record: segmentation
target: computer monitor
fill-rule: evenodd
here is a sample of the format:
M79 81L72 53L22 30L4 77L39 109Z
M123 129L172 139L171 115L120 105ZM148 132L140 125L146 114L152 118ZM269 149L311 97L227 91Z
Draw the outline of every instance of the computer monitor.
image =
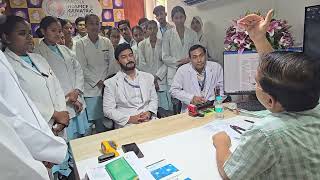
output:
M224 59L223 63L224 71L224 90L226 94L255 94L255 78L256 70L258 66L259 62L259 53L252 51L246 51L240 54L236 51L224 51Z
M254 51L244 51L243 53L239 53L236 51L225 51L224 54L223 64L224 72L224 90L226 94L234 95L249 94L255 94L255 88L256 80L255 82L256 71L259 64L260 58L259 54ZM280 51L301 52L302 48L290 48L286 50L282 50Z
M320 34L319 36L320 28L320 5L315 6L306 7L305 10L305 14L304 33L304 53L313 58L318 59L320 60Z

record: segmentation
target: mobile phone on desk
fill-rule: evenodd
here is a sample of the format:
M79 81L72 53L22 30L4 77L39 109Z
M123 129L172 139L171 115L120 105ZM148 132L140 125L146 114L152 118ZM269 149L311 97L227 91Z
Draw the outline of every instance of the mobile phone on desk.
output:
M136 144L137 143L132 143L128 144L122 145L122 149L124 153L132 151L136 154L138 158L143 158L144 156L143 154Z
M111 152L113 153L104 154L98 157L98 163L101 163L109 160L115 157L115 153Z

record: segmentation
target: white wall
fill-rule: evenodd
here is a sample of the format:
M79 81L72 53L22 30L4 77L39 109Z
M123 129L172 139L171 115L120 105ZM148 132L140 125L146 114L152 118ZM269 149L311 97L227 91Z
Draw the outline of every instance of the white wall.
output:
M151 0L147 0L143 1L145 2L145 17L149 19L149 20L151 19L155 19L153 14L153 10L156 5L155 1Z
M241 15L245 14L246 10L253 11L260 10L264 12L271 8L271 1L265 0L217 0L217 2L207 3L203 6L197 7L184 6L181 0L168 0L168 16L171 21L171 11L174 6L179 5L185 8L187 16L186 26L190 27L190 23L193 16L200 16L204 23L204 31L215 50L214 54L214 58L220 62L222 62L223 58L224 44L224 39L226 30L231 24L231 20L237 18Z
M296 45L302 45L303 33L304 9L305 6L320 4L320 0L217 0L217 2L207 3L201 6L197 7L184 6L181 0L168 0L167 4L168 14L168 18L171 22L171 11L174 6L179 5L185 8L187 16L186 26L190 27L190 22L192 17L198 15L203 19L204 25L204 31L207 35L212 44L215 49L215 53L214 58L221 62L222 62L223 58L224 44L225 31L231 24L231 20L237 18L241 15L243 15L248 11L259 11L265 14L269 9L274 8L276 13L276 18L286 19L292 26L292 32L295 39Z

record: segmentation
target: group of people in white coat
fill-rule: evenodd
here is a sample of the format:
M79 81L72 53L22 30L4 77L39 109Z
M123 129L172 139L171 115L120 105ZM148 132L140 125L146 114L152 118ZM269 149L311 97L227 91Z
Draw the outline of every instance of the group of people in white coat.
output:
M61 163L67 158L67 145L64 139L53 134L59 131L58 125L53 128L49 127L48 121L40 111L35 102L30 98L29 94L23 86L16 72L7 57L0 50L0 71L1 75L0 98L0 139L0 149L2 158L0 165L1 178L15 180L28 178L38 180L48 180L49 177L47 169L51 169L52 165ZM21 40L26 40L30 38L30 28L23 30L23 25L29 25L24 21L20 21L19 29L13 28L9 26L1 26L7 33L7 43L12 45L12 49L15 53L17 48L21 54L24 51L17 46L24 46L28 47L31 43L28 41L18 41ZM58 113L56 118L51 122L67 125L65 119L61 118L62 115ZM0 22L10 21L10 17L6 18L2 13L5 9L0 7ZM46 70L44 65L41 70L47 77L50 72ZM16 40L23 44L16 43Z
M11 82L7 87L2 85L3 108L0 112L1 116L13 118L15 121L8 122L17 135L26 146L24 150L28 151L35 160L42 161L51 170L50 175L69 176L72 170L72 155L67 149L66 143L70 140L86 135L90 125L95 124L96 132L102 132L108 129L117 128L145 122L158 117L158 107L167 110L172 110L171 98L175 98L183 103L183 112L186 105L192 103L197 104L214 98L213 89L217 88L222 89L222 68L216 63L207 61L208 56L206 47L200 45L197 33L185 26L186 15L183 8L179 6L173 8L172 13L173 26L166 22L166 13L164 7L160 6L153 9L160 26L154 21L145 22L145 30L138 26L131 30L130 23L126 20L119 22L118 29L114 28L107 32L109 39L100 35L100 20L98 16L91 14L82 19L77 19L76 23L78 35L72 38L72 25L70 21L48 16L41 20L40 27L42 38L37 46L30 52L33 42L30 24L23 18L16 16L7 16L5 21L1 28L1 39L5 46L4 55L0 58L7 75L2 77L5 83ZM38 134L36 139L31 139L29 128L32 136ZM62 32L64 36L63 42L61 36Z

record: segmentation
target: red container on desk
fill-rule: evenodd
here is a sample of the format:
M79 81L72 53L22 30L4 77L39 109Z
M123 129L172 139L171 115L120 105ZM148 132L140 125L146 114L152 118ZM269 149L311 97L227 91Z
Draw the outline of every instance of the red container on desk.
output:
M189 115L194 117L198 116L197 106L192 104L189 104L187 108L188 108Z

